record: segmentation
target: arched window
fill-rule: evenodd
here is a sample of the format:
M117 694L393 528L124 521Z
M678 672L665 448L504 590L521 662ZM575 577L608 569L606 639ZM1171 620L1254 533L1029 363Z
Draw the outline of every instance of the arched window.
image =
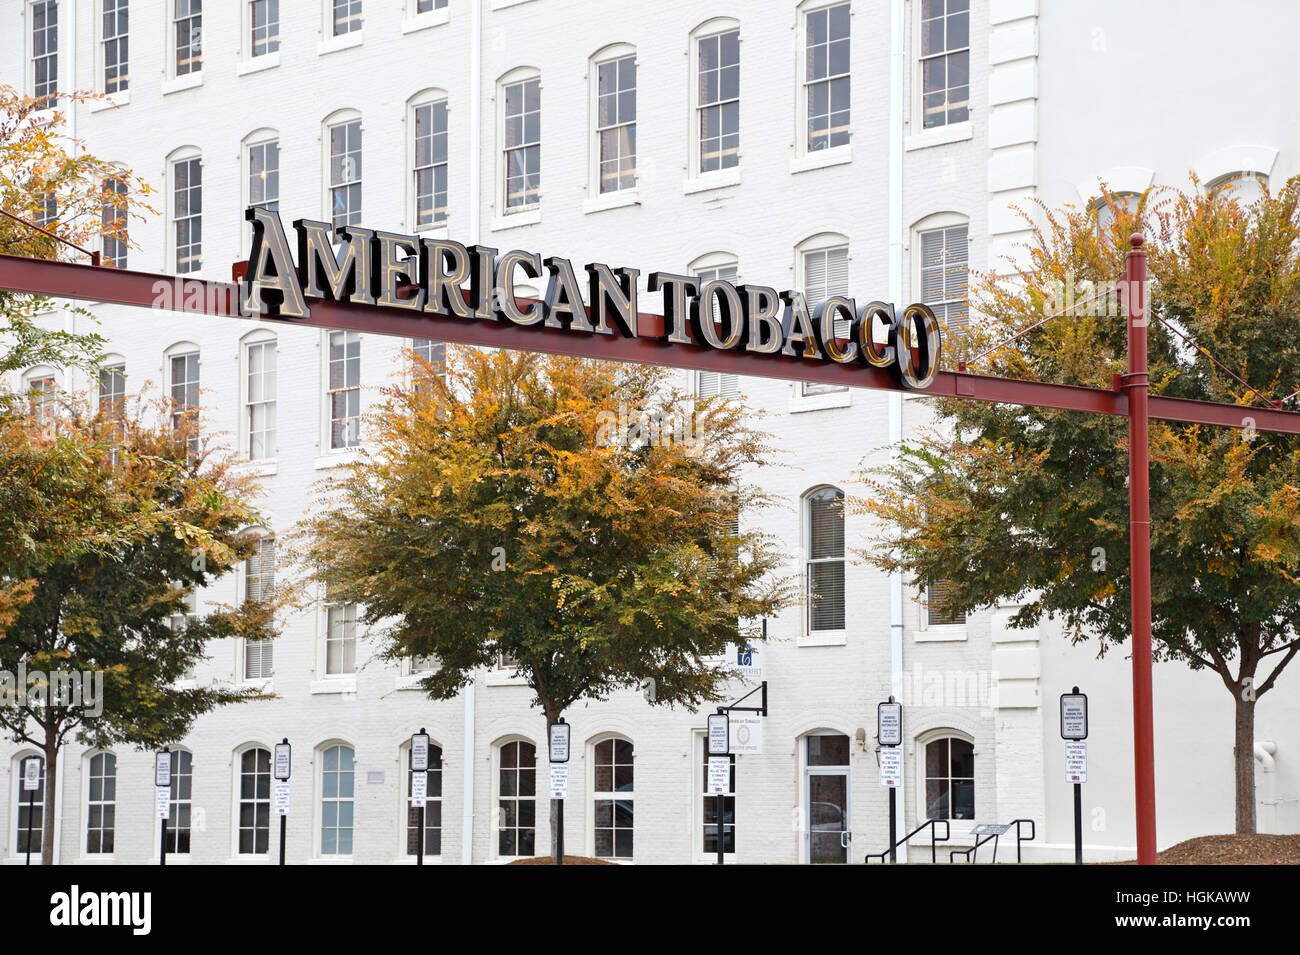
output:
M738 167L740 158L740 24L733 19L719 18L700 25L692 34L692 51L695 80L692 84L694 171L697 176Z
M1205 189L1208 194L1230 198L1243 208L1247 208L1268 194L1268 177L1262 173L1245 171L1226 174L1206 184Z
M508 214L536 207L540 202L541 155L540 150L540 75L535 68L521 67L507 73L498 82L498 109L501 125L501 187L499 209Z
M240 437L243 449L250 460L262 460L274 458L277 453L278 344L275 334L263 328L246 335L242 341L242 363L243 371L241 393L243 408Z
M325 856L350 856L353 851L355 773L353 748L343 744L334 744L326 747L320 754L320 790L321 794L320 837L320 855Z
M1261 145L1240 144L1223 147L1203 157L1193 165L1193 172L1208 194L1225 193L1245 208L1266 194L1269 179L1279 151L1275 148Z
M699 257L690 264L689 272L698 278L701 288L709 281L720 280L734 284L738 283L738 260L734 255L724 252L714 252ZM720 372L698 371L694 373L696 394L701 397L711 397L717 395L729 397L739 394L738 375Z
M408 215L414 232L443 224L448 218L449 131L447 94L442 90L429 89L415 95L407 102L407 116L409 135L410 198Z
M605 48L593 56L589 65L589 74L593 81L595 186L592 195L601 195L635 188L637 184L637 64L635 48L621 42Z
M809 635L829 631L843 631L845 627L845 560L844 493L837 488L822 487L808 493L804 499L805 514L806 568L805 596L807 605L806 627Z
M441 855L443 753L441 747L431 741L429 746L424 827L424 855L429 856ZM410 769L410 746L409 741L402 748L402 761L406 768L406 784L403 805L405 812L405 853L413 857L418 854L419 810L412 802L412 778L414 774Z
M943 734L924 742L924 793L926 818L935 819L970 820L975 819L974 764L974 749L972 740L961 736Z
M23 388L28 397L29 414L34 421L47 424L52 422L56 413L59 387L56 370L48 366L36 366L23 373Z
M280 193L279 189L280 153L278 134L274 129L265 128L254 131L243 139L243 158L245 170L245 186L244 205L275 211L279 208L278 204Z
M825 299L834 295L850 295L848 237L835 233L821 233L800 243L796 250L798 285L803 289L809 313ZM801 394L805 396L847 391L844 386L806 382L801 384ZM842 318L836 321L836 337L849 338L852 322Z
M498 748L497 796L498 806L498 855L502 857L530 857L535 855L536 829L536 752L534 744L526 740L514 740L501 744Z
M593 748L593 759L592 810L594 855L599 858L631 859L633 855L634 825L634 747L631 741L616 736L597 742Z
M323 137L325 149L326 185L326 206L333 228L359 224L362 216L362 127L361 116L356 110L347 109L337 111L325 119Z
M197 147L187 146L173 151L168 158L169 180L168 209L171 220L171 237L170 250L172 267L177 274L198 272L202 266L203 165L201 155Z
M172 780L167 831L167 855L190 853L191 848L192 818L192 792L193 760L192 753L182 749L174 749L172 761Z
M97 753L86 762L87 780L86 855L112 854L114 850L116 779L116 756L111 753Z
M200 399L200 355L198 346L191 342L180 342L169 347L165 353L165 368L166 388L171 402L171 422L174 430L185 428L189 431L187 442L191 454L197 453L200 443L197 416Z
M45 782L45 759L38 754L30 751L14 756L10 777L13 782L13 804L18 810L10 816L15 820L14 840L15 856L23 856L29 853L40 856L43 841ZM39 769L36 788L28 789L25 784L28 760L36 761Z
M101 264L119 268L127 268L128 246L128 232L127 207L124 198L128 191L126 179L122 175L108 176L103 182L103 201L101 207L101 233L102 237Z
M98 408L105 416L120 417L123 412L126 382L125 361L120 355L109 355L101 367L98 376Z
M237 836L237 853L241 855L263 854L268 852L271 808L271 754L269 750L260 746L254 746L244 750L238 757Z
M929 306L950 331L964 327L968 318L967 294L968 290L969 224L965 218L954 213L941 213L926 218L915 226L913 247L914 273L920 301Z

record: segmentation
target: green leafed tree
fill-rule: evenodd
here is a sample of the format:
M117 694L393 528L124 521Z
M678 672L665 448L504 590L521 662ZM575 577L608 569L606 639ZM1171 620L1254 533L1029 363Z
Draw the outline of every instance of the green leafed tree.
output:
M192 415L173 430L162 408L110 405L92 412L71 399L33 409L36 413L0 415L0 668L7 676L0 702L0 725L14 741L38 747L46 760L44 806L54 807L60 749L74 738L91 747L124 744L153 749L182 738L200 713L256 695L247 689L182 683L214 638L271 639L280 597L186 618L189 595L234 568L256 545L248 530L259 524L248 479L231 472L231 458L192 449ZM45 864L53 859L54 812L44 812L41 852ZM68 675L92 675L77 691Z
M745 478L770 455L763 436L751 428L740 405L721 399L691 400L667 387L662 370L551 356L451 347L445 369L420 362L410 384L394 387L371 425L370 452L328 496L329 506L303 524L302 553L312 575L335 599L360 604L366 621L382 631L381 653L389 659L434 657L438 666L422 680L432 698L452 698L481 670L510 659L551 724L574 702L653 680L653 703L696 705L716 698L729 673L716 658L787 599L787 587L773 575L781 560L767 535L742 529L769 498Z
M1300 181L1292 180L1274 195L1245 207L1223 192L1149 193L1131 208L1107 194L1086 210L1044 211L1022 270L1012 277L985 275L973 284L972 303L982 316L967 345L972 356L1072 304L1069 313L999 349L971 370L981 373L1107 388L1126 367L1126 327L1121 300L1104 293L1123 277L1129 235L1141 229L1149 251L1151 388L1154 394L1241 404L1240 429L1151 422L1152 610L1156 657L1215 672L1233 698L1236 831L1255 831L1254 726L1256 701L1275 688L1279 676L1300 650L1300 438L1254 430L1251 407L1283 398L1300 388L1300 213ZM1130 613L1126 419L1049 409L946 399L935 401L936 428L901 447L893 464L869 474L869 490L849 505L878 519L882 532L862 557L880 568L907 573L918 587L944 579L945 611L969 611L1001 601L1023 602L1012 623L1025 628L1055 617L1075 642L1097 639L1102 652L1130 641Z

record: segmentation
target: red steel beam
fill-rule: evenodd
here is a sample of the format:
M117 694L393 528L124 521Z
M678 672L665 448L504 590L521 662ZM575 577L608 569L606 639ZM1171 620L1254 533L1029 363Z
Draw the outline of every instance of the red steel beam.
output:
M880 390L905 391L892 372L855 363L845 364L666 344L653 338L663 330L663 316L644 312L638 314L638 339L518 326L508 322L466 320L440 314L313 300L309 319L257 321L346 329L403 337L427 337L455 343L529 351L571 354L585 357ZM0 254L0 289L48 296L239 319L237 286L231 283ZM1128 396L1122 391L942 371L924 394L1122 416L1128 415ZM1149 399L1149 417L1175 421L1300 434L1300 413L1154 396Z

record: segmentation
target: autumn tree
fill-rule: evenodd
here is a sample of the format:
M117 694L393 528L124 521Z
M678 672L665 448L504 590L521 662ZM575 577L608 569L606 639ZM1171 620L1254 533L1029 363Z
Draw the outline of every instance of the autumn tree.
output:
M1064 309L1067 314L997 350L973 372L1110 389L1113 375L1125 372L1126 322L1113 286L1122 276L1131 232L1146 233L1151 283L1149 339L1152 393L1241 405L1240 429L1151 422L1152 610L1156 657L1215 672L1234 699L1235 818L1237 832L1255 831L1254 725L1256 701L1275 688L1279 676L1300 650L1300 439L1253 429L1251 409L1300 389L1300 336L1294 334L1300 307L1300 180L1294 180L1247 208L1221 192L1149 193L1132 209L1107 194L1086 210L1043 211L1024 268L1011 276L982 275L973 285L972 303L982 316L965 349L970 356ZM883 530L862 558L885 570L906 572L917 586L943 579L946 611L969 611L1001 601L1024 602L1011 623L1022 628L1056 617L1075 642L1097 638L1102 652L1130 639L1126 420L1112 416L944 399L934 401L938 427L901 447L893 465L870 472L869 491L849 505L878 519Z
M514 662L550 725L577 700L604 698L615 689L654 680L653 703L696 705L716 698L730 672L713 659L786 600L785 585L772 576L781 559L766 534L736 526L770 501L745 476L768 459L769 449L738 403L711 398L695 404L669 386L663 370L553 356L451 347L441 376L426 364L410 384L394 387L372 422L370 452L329 495L331 506L303 525L303 554L311 573L336 599L361 604L365 621L382 628L381 654L389 659L434 656L439 666L422 680L432 698L452 698L482 668L496 667L499 653Z
M52 102L24 96L9 86L0 85L0 205L9 215L0 215L0 253L48 259L87 258L71 246L98 252L105 239L124 250L130 244L128 220L155 212L147 200L153 189L131 171L90 155L82 141L68 137L65 111L76 103L101 98L87 93L57 94ZM48 298L0 291L0 374L38 364L94 368L102 357L103 337L95 333L76 333L43 325L38 318L52 306ZM90 313L76 306L75 311L90 318Z
M204 656L209 641L222 638L270 639L280 599L223 609L186 621L189 595L229 571L256 546L245 529L258 524L249 479L231 472L232 459L191 443L194 422L188 417L174 430L160 407L111 405L91 411L73 399L64 399L50 416L0 415L0 668L10 681L0 699L0 725L15 741L39 747L45 758L44 807L54 807L60 749L72 738L96 747L122 743L151 749L182 738L200 713L254 696L249 690L217 685L185 688L176 685ZM44 812L41 860L52 862L54 812ZM95 680L73 682L72 675L102 674L102 690Z

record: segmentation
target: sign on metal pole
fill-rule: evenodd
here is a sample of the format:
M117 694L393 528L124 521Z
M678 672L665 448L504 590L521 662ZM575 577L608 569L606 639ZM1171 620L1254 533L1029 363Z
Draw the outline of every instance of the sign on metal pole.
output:
M890 702L882 702L878 704L877 712L878 718L878 743L883 747L891 747L901 745L902 741L902 704L895 702L891 698Z
M1077 685L1071 693L1060 695L1060 735L1064 740L1085 740L1088 735L1088 708L1087 695L1079 692Z
M172 761L172 753L165 750L156 753L155 774L155 787L170 787L171 783Z
M896 748L882 748L880 752L880 786L895 789L901 785L903 763L901 750Z
M290 780L291 770L291 745L287 741L274 745L273 766L273 778L282 781Z
M430 737L422 731L412 736L410 766L411 770L416 773L425 773L428 769Z
M156 790L156 801L157 817L162 820L169 820L171 796L171 790L170 786L159 786Z
M729 715L729 742L731 754L760 754L763 749L763 718L757 714Z
M273 799L275 814L279 816L288 816L290 809L290 783L286 780L276 780L273 792Z
M36 791L39 787L41 768L41 761L39 757L29 757L23 761L23 791Z
M725 794L729 788L731 759L727 756L710 756L708 760L707 781L707 793L715 795Z
M708 741L708 755L713 756L725 756L730 754L730 741L729 718L726 712L708 715L707 731Z
M549 779L550 799L567 800L569 779L569 767L562 763L552 763L549 768Z
M1087 743L1083 740L1073 740L1066 743L1066 770L1067 782L1078 784L1087 783Z
M554 763L568 763L570 751L570 725L562 721L552 724L549 728L549 762Z
M427 771L413 771L411 779L411 805L416 808L421 808L425 807L427 798Z

